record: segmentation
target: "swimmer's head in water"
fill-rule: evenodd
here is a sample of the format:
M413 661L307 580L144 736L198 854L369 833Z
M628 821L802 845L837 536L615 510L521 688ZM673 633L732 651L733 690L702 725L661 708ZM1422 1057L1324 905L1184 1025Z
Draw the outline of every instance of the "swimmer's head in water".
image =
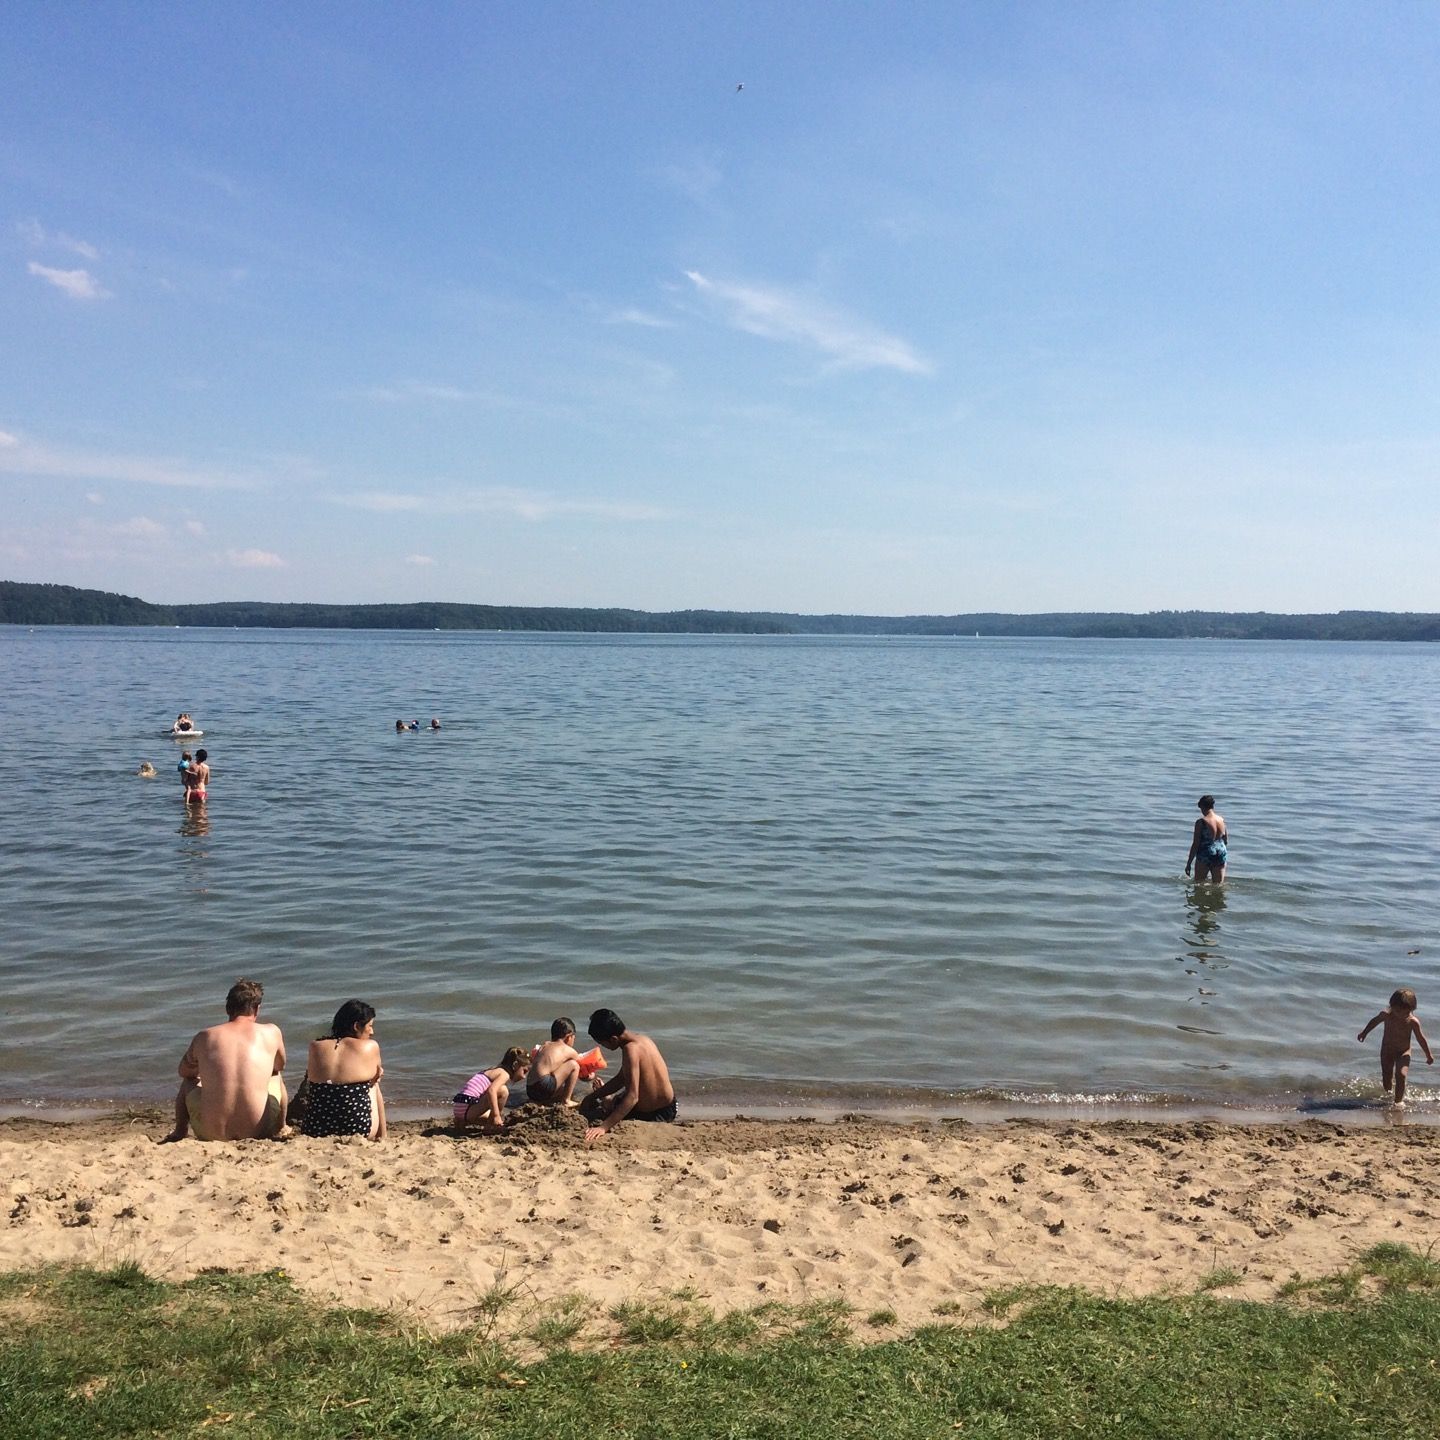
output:
M499 1066L508 1072L512 1078L517 1078L522 1075L528 1070L530 1063L530 1052L518 1046L513 1046L506 1049Z
M1415 992L1408 988L1400 988L1395 991L1390 998L1389 1004L1393 1008L1403 1009L1408 1012L1413 1011L1417 1008L1418 1002Z
M150 778L156 776L156 771L154 765L147 761L141 764L138 771L138 776L146 778Z
M227 995L226 1002L226 1013L231 1018L257 1014L263 997L263 985L259 982L242 978L233 985Z
M601 1044L612 1047L618 1038L625 1030L625 1022L611 1009L599 1009L592 1013L588 1023L587 1030L591 1038Z
M1198 807L1203 813L1207 813L1214 809L1215 803L1215 798L1208 794L1201 797L1198 802Z
M358 999L353 999L345 1002L336 1012L331 1027L331 1036L337 1040L355 1036L358 1031L362 1031L375 1018L376 1012L374 1007Z

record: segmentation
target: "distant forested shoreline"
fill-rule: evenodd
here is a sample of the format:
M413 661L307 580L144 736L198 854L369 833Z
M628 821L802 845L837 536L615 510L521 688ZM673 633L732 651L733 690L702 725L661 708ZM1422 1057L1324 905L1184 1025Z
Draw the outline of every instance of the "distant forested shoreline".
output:
M532 607L445 603L331 605L237 601L163 606L125 595L60 585L0 581L0 624L40 625L451 630L789 635L1004 636L1099 638L1283 639L1440 641L1440 613L1344 611L1332 614L1289 614L1164 610L1145 613L1094 612L1021 614L983 612L949 615L881 616L699 610L659 612L614 608Z

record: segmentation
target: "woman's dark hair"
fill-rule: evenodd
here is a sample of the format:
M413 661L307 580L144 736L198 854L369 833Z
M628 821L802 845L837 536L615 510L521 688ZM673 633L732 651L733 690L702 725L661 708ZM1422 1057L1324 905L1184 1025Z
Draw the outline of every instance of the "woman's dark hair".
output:
M337 1040L353 1037L357 1027L362 1029L375 1018L376 1012L374 1007L358 999L352 999L345 1002L337 1011L332 1022L331 1037Z
M1204 813L1214 809L1215 803L1215 798L1211 795L1207 795L1202 796L1198 802L1198 806Z

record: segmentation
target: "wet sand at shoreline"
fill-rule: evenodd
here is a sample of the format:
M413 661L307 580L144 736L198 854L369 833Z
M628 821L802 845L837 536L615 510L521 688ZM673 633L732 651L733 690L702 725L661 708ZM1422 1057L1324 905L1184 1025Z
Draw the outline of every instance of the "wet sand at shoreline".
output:
M621 1300L657 1300L686 1287L720 1312L762 1303L846 1299L861 1314L892 1309L903 1327L930 1322L938 1305L959 1305L961 1318L981 1318L985 1291L1020 1284L1080 1285L1108 1295L1192 1290L1217 1268L1243 1277L1221 1294L1268 1299L1293 1274L1327 1274L1377 1242L1400 1241L1422 1249L1440 1239L1440 1129L1427 1125L1221 1124L1206 1122L998 1123L715 1119L670 1126L627 1124L602 1145L586 1151L575 1115L526 1108L499 1137L457 1136L439 1124L402 1123L382 1145L356 1139L156 1145L167 1124L159 1111L72 1124L22 1119L0 1121L0 1170L7 1182L1 1268L57 1261L106 1265L132 1259L160 1277L182 1279L206 1268L281 1269L308 1293L354 1305L400 1308L425 1324L446 1327L470 1322L481 1299L498 1281L541 1307L578 1292L605 1308Z

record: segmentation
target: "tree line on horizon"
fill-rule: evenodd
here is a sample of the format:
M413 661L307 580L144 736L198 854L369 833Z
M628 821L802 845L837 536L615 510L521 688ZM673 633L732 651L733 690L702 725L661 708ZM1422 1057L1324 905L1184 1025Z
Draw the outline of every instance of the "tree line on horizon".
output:
M244 601L160 606L131 596L61 585L0 581L0 624L36 625L519 631L786 635L997 636L1075 638L1301 639L1440 641L1440 614L1412 612L1342 611L1332 614L1233 613L1204 611L1000 613L904 616L826 615L705 610L658 612L619 608L531 607L432 602L342 605Z

